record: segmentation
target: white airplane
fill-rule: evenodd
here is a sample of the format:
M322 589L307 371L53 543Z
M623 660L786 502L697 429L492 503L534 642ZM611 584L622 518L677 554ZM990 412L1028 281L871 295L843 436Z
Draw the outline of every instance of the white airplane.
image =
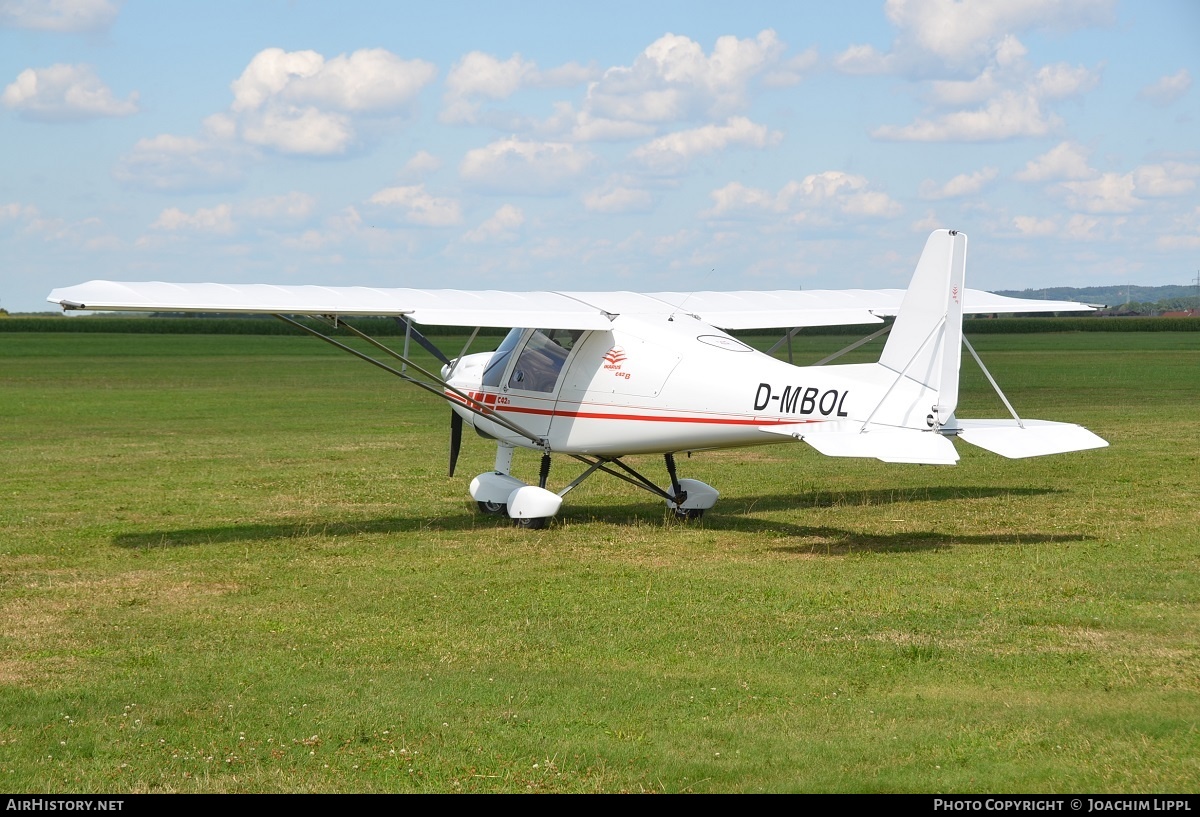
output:
M952 436L1011 459L1106 447L1105 440L1077 425L1019 418L962 333L963 314L1084 311L1094 308L1080 303L1015 299L964 288L967 237L950 229L930 235L907 290L723 292L513 292L301 286L93 282L52 291L48 299L68 310L169 311L272 314L447 400L452 408L450 474L454 473L464 422L497 444L495 467L471 480L470 493L483 513L508 515L521 527L540 528L559 512L563 496L599 470L658 495L680 518L697 518L716 503L718 491L709 484L678 476L674 454L800 440L827 456L875 458L887 462L953 465L958 459ZM823 365L886 331L886 327L813 366L797 367L749 347L726 330L787 328L777 350L802 327L882 323L895 316L877 364ZM961 350L965 343L1013 416L1007 419L972 420L956 418ZM450 360L414 328L413 324L513 328L495 351L468 354L474 333L458 357ZM394 316L407 325L403 351L396 351L343 323L347 316ZM400 362L398 368L292 320L288 315L322 316ZM670 484L661 488L621 459L636 454L663 454ZM587 467L558 492L547 487L552 454L568 455ZM515 448L533 449L543 456L536 486L511 474ZM444 361L440 376L412 362L409 350L413 339Z

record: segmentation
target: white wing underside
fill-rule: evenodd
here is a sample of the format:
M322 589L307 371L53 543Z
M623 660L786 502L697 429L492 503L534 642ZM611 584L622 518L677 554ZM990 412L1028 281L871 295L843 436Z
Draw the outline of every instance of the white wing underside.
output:
M675 313L692 314L708 325L728 330L882 323L882 318L897 315L906 290L713 291L640 293L630 292L485 291L238 284L93 281L52 291L47 300L71 310L185 312L359 316L405 316L418 323L432 325L499 327L550 327L568 329L604 329L617 314L659 316ZM1090 311L1093 307L1075 302L1015 299L977 290L965 290L963 313L972 314Z

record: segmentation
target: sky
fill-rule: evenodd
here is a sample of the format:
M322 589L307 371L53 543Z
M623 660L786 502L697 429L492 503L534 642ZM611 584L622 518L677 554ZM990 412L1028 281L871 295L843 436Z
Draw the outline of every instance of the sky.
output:
M0 306L12 312L46 311L50 289L97 279L519 290L697 290L883 288L906 286L929 231L946 226L969 235L967 285L987 290L1071 286L1200 283L1200 6L1193 0L889 0L885 2L475 2L0 0Z

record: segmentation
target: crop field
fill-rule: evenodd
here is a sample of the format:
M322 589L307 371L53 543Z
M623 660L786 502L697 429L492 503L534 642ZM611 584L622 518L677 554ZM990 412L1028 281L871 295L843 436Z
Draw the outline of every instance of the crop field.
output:
M1013 462L963 444L957 467L933 467L826 458L800 443L680 456L680 475L710 482L723 496L701 521L678 523L651 495L599 475L572 492L549 529L531 532L474 511L466 486L493 463L494 445L467 434L456 477L446 477L449 409L434 398L313 340L297 337L0 333L0 790L8 792L1089 792L1200 792L1200 332L979 335L971 340L1022 416L1082 423L1111 442L1107 449ZM1005 417L1007 412L966 354L960 417ZM849 339L797 338L796 362L814 361ZM581 466L556 459L549 487L562 488ZM516 475L536 480L537 456L518 451ZM659 478L660 458L632 459Z

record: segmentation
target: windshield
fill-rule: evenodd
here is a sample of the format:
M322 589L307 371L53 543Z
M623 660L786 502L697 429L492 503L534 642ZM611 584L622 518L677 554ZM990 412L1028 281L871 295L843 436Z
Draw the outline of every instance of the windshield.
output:
M516 346L524 330L519 328L513 328L507 335L493 354L484 371L482 379L482 387L498 387L505 368L505 364L512 351Z

